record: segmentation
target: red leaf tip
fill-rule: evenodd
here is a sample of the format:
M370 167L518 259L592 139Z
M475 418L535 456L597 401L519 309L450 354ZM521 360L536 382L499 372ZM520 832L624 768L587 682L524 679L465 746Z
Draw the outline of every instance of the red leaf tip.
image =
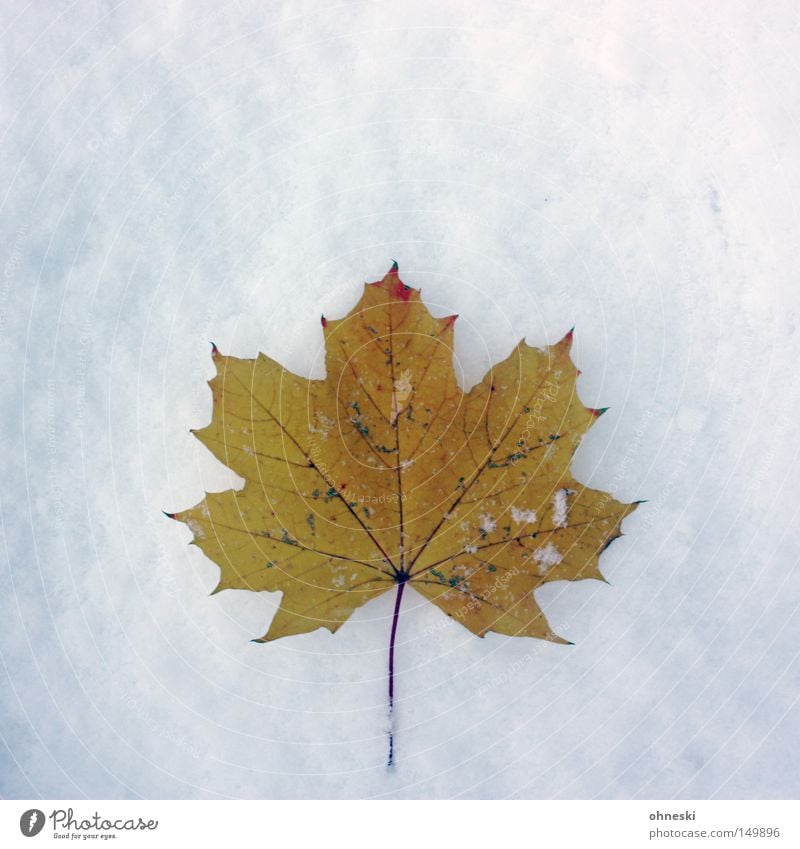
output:
M321 315L321 324L323 328L327 327L328 323L328 321L324 315Z
M210 342L211 346L211 353L212 357L220 356L219 355L219 351L214 341Z
M604 407L602 408L589 408L589 412L595 417L598 418L606 412L610 407Z
M171 519L176 519L176 514L174 513L170 513L162 510L162 513L167 517Z
M412 288L405 285L398 277L391 289L392 295L400 300L405 302L409 301L412 292Z

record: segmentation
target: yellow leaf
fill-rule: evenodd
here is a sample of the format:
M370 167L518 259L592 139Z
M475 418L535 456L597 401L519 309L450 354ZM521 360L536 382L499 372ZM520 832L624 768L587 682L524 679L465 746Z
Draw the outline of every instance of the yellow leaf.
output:
M620 533L621 522L639 503L621 504L606 493L585 487L572 477L568 466L581 439L603 411L585 408L576 394L577 369L570 358L571 331L558 343L538 349L521 342L467 394L459 387L453 367L454 316L435 319L421 301L419 291L402 284L395 265L381 281L366 285L360 301L344 319L323 322L326 350L326 379L312 381L293 374L263 354L252 360L224 356L214 347L213 414L210 425L194 433L221 461L246 480L243 490L209 493L197 506L173 515L192 529L195 544L221 568L218 589L283 591L280 607L261 642L323 628L336 631L359 606L397 586L394 629L403 589L407 584L477 636L490 632L567 642L552 632L533 595L537 587L554 580L601 579L598 556Z

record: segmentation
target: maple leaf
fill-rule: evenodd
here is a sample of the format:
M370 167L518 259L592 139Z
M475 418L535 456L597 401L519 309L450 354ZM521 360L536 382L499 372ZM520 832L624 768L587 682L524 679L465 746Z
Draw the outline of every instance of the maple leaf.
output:
M254 360L225 356L211 346L217 373L210 382L214 411L209 426L193 432L216 457L245 480L244 489L210 493L195 507L170 515L190 526L194 543L221 568L217 590L283 591L281 603L260 643L325 627L334 633L361 605L396 587L389 660L390 708L393 701L394 642L403 590L408 585L479 637L490 631L567 643L553 632L534 598L534 590L551 581L601 579L598 556L621 532L621 522L640 502L625 504L577 482L569 472L571 459L585 433L605 410L584 407L576 393L578 371L570 358L572 330L556 344L537 349L522 341L467 394L459 387L453 365L454 316L434 318L422 302L419 291L403 284L395 264L382 280L366 285L360 301L343 320L322 320L326 351L326 378L314 381L295 375L261 353Z

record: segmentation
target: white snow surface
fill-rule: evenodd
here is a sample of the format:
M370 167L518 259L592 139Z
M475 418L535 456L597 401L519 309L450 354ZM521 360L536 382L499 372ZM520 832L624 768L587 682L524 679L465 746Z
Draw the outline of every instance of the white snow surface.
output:
M532 555L533 559L538 565L540 574L545 574L549 567L559 564L562 560L563 556L553 544L552 542L549 542L540 548L535 550Z
M552 521L554 527L566 527L568 523L568 490L563 487L554 493L552 500Z
M798 524L798 194L800 190L798 8L791 2L526 4L506 2L199 3L3 4L3 269L0 310L4 357L0 731L0 793L4 798L235 797L795 798L799 795L800 587ZM191 545L189 529L161 514L195 505L206 492L241 485L188 431L210 421L211 339L227 354L254 358L260 350L305 377L325 375L319 314L341 318L393 261L438 317L458 313L454 356L461 385L472 386L523 337L537 347L557 341L574 324L579 397L589 407L610 406L579 447L572 475L625 501L646 498L600 561L609 582L551 583L535 593L554 630L575 646L491 634L480 640L410 589L403 600L396 657L396 767L386 770L386 672L392 593L364 606L341 628L258 645L281 596L230 591L211 596L219 570Z
M522 524L532 523L536 521L537 517L536 511L532 509L522 509L512 505L511 514L512 519L515 523Z

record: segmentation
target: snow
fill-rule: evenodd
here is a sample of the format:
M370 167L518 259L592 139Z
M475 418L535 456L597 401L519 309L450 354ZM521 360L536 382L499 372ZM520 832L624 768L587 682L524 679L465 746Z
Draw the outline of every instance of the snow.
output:
M512 520L519 524L526 524L535 522L537 518L536 510L531 509L521 509L513 506L511 510Z
M479 529L486 534L490 533L496 529L497 524L491 514L485 513L479 516Z
M544 4L443 2L261 4L250 0L219 6L200 3L77 4L55 17L45 4L3 4L4 119L0 328L7 357L0 430L4 443L0 794L5 798L234 797L798 798L800 560L797 413L800 403L797 267L800 176L797 8L789 2ZM394 259L437 316L458 313L454 354L459 379L472 386L524 336L536 347L556 343L573 324L579 397L588 407L610 406L583 441L570 470L574 479L642 503L600 561L608 581L552 582L535 593L553 629L575 646L490 634L479 640L411 589L404 595L396 655L396 768L386 771L385 676L392 595L364 604L342 628L258 645L281 595L228 591L209 596L220 576L182 525L162 516L241 482L188 432L210 421L211 339L223 355L272 357L296 375L325 375L320 316L342 318Z
M532 555L533 559L537 563L539 574L544 575L550 567L557 565L562 561L563 556L553 544L549 542L547 544L535 550Z
M563 488L556 491L552 499L552 519L554 527L566 527L568 522L568 497L569 491Z
M199 523L194 520L189 519L186 523L187 527L191 530L195 538L200 539L205 539L205 532L203 527Z
M316 426L309 424L307 429L310 434L319 435L322 440L327 440L330 432L335 427L336 422L332 419L317 411L315 415L315 419L318 426Z

